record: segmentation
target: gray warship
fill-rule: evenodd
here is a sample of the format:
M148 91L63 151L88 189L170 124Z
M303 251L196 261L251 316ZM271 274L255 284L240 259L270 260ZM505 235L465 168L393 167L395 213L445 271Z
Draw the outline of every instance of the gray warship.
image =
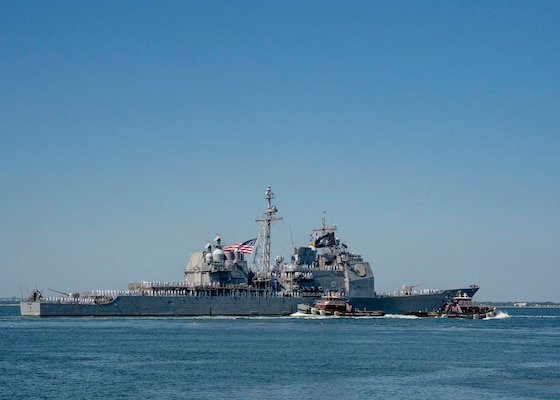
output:
M86 293L59 293L58 297L47 297L42 290L35 289L19 303L21 316L97 316L101 317L194 316L289 316L307 306L311 307L327 295L346 299L355 310L375 310L388 314L403 314L436 310L443 302L449 301L459 292L471 297L479 290L475 284L464 288L415 290L413 286L403 285L402 290L389 294L376 294L374 275L370 264L359 255L349 251L347 246L335 236L336 227L327 226L323 212L322 227L314 230L314 240L307 246L295 248L288 262L281 255L270 261L271 224L282 218L275 216L278 210L272 203L274 195L269 186L265 193L267 207L261 219L257 219L261 227L257 238L246 242L224 246L219 235L202 249L192 253L184 271L184 280L177 282L152 282L144 281L129 284L127 289L117 290L97 290ZM249 263L248 254L253 254L253 263Z

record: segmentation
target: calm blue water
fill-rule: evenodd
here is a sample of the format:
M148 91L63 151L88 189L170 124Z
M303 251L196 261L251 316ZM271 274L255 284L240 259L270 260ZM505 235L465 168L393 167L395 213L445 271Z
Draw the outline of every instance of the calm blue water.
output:
M506 309L510 317L476 321L439 319L385 318L369 319L326 318L104 318L20 318L16 307L0 307L0 399L115 399L138 398L195 399L456 399L560 399L560 309Z

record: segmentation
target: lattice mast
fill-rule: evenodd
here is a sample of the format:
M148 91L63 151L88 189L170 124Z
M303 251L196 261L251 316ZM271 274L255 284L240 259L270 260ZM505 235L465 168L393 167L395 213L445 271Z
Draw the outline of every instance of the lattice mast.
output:
M328 233L333 232L337 230L337 226L336 225L330 226L327 225L326 220L326 211L323 211L322 216L322 227L320 228L315 228L314 227L313 232L319 233L320 231L321 235L324 235Z
M265 193L265 198L267 201L267 208L261 219L257 219L256 222L260 222L261 226L255 246L255 253L253 261L253 270L260 272L266 272L269 270L271 263L270 255L271 251L271 226L272 222L283 219L280 217L276 217L277 210L276 206L272 205L271 200L275 197L269 185Z

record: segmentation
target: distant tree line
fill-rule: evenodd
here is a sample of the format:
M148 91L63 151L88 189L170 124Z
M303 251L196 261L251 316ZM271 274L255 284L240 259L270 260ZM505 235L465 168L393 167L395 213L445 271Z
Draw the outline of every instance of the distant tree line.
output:
M20 300L20 299L14 296L15 297L7 298L0 298L0 304L19 304Z
M551 301L543 302L521 302L517 301L517 302L510 301L508 302L482 302L485 304L494 306L499 307L560 307L560 303L550 302Z

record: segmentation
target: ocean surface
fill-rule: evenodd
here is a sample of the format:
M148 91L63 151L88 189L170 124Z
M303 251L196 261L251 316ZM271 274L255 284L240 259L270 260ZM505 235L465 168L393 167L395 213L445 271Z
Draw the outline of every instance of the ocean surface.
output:
M497 318L486 320L423 319L390 316L369 319L321 317L245 318L21 318L17 307L0 307L0 399L274 399L486 399L560 399L560 309L501 309Z

